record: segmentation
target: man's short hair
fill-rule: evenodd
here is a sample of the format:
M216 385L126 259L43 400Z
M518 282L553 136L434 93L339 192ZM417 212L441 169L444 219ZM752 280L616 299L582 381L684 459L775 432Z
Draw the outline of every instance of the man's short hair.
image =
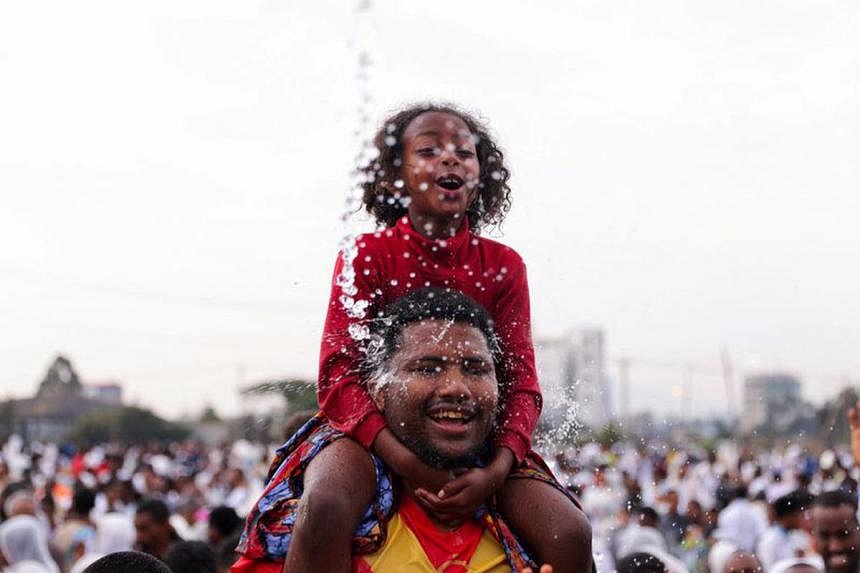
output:
M89 513L95 506L96 494L91 490L84 487L80 487L74 492L70 509L80 515L88 515Z
M243 524L243 521L232 507L226 506L220 506L213 509L209 516L209 526L215 529L223 536L227 536L234 532L239 526Z
M155 522L162 523L167 523L170 516L170 512L165 502L161 500L151 498L142 501L137 507L136 514L148 513Z
M794 513L801 512L811 507L814 497L803 489L798 489L776 499L772 504L775 516L779 518L785 517Z
M412 291L388 305L371 325L372 339L368 349L365 370L373 373L383 367L400 346L403 330L408 325L425 320L440 320L467 324L476 328L484 334L494 361L498 366L500 359L500 352L498 339L493 327L493 322L488 312L477 302L463 293L454 289L430 287Z
M627 556L620 561L617 568L618 573L664 573L667 571L664 563L654 555L646 552L636 552Z
M858 506L858 502L857 497L842 490L834 490L821 493L814 499L814 505L819 507L836 508L844 505L852 508L856 513Z
M109 554L99 559L84 569L83 573L115 573L120 571L124 573L172 573L168 566L154 557L144 553L132 551L127 551Z
M173 573L217 573L215 551L207 544L201 541L182 541L174 544L169 548L164 557L164 561Z

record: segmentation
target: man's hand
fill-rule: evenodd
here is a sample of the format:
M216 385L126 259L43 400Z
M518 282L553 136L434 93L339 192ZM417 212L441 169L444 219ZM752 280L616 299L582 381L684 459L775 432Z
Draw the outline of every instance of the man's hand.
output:
M860 466L860 415L858 415L858 411L860 411L860 401L859 399L855 406L848 409L847 416L850 429L850 435L851 449L855 465Z
M428 465L413 455L412 459L406 460L402 467L402 473L399 473L403 479L405 484L410 490L414 491L419 489L427 491L440 491L449 484L454 477L454 472L436 469Z

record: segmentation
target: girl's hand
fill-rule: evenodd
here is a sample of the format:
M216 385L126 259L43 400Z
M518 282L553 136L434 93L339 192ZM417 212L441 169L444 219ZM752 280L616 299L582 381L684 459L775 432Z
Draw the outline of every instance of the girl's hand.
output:
M386 427L379 432L372 445L373 450L386 464L390 468L405 481L406 485L411 489L420 487L433 491L438 491L453 478L452 473L445 471L437 470L422 462L417 455L399 441L390 429Z
M453 480L446 484L435 494L423 488L417 488L414 493L417 500L430 512L443 522L454 523L461 522L472 517L479 506L487 500L498 488L500 480L489 468L471 468L461 473Z
M407 460L402 466L402 471L401 475L407 487L413 491L419 489L430 491L440 491L449 484L455 475L450 471L445 471L436 469L426 464L413 454L413 459Z
M850 437L851 449L855 465L860 466L860 415L858 415L858 411L860 411L860 399L855 406L848 409L847 416L850 429Z
M553 573L553 570L551 565L546 565L546 564L541 566L539 573ZM533 571L530 567L528 567L524 569L519 573L533 573Z

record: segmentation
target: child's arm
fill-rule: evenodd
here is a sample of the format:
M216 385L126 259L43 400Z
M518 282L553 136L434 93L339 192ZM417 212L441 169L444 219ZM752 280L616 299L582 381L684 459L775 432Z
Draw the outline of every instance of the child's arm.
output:
M506 265L508 271L500 289L500 295L491 311L500 340L503 361L502 372L496 374L503 387L504 407L498 421L497 445L510 449L516 459L515 463L521 462L531 447L531 439L537 425L542 407L542 394L538 383L531 332L529 289L525 265L519 255L510 249Z
M429 467L399 441L387 427L381 412L377 409L359 375L361 362L364 358L358 343L349 336L349 326L363 321L349 316L340 300L342 292L334 280L322 339L318 385L318 399L320 407L333 428L352 437L368 450L374 451L395 472L415 487L425 487L437 492L450 479L450 474ZM364 322L376 315L381 304L374 294L378 288L383 288L382 281L383 272L373 266L374 257L368 262L364 260L365 253L355 259L355 285L357 292L353 297L355 301L363 300L368 302ZM342 273L343 261L339 256L334 272L335 279Z
M483 468L471 468L464 471L435 494L423 488L416 488L415 493L416 498L439 519L451 523L460 522L474 515L478 506L485 502L503 485L515 462L514 454L507 448L499 447L488 465Z
M368 450L377 434L385 425L384 419L374 404L358 373L364 357L357 341L350 336L349 327L355 323L367 324L367 320L376 314L380 305L374 299L374 273L370 263L361 267L357 258L354 283L357 291L353 298L357 301L367 301L368 305L364 319L349 317L340 298L343 293L336 280L343 270L343 260L339 256L335 266L331 293L321 343L317 395L320 408L333 428L352 437ZM363 272L365 268L372 270L367 276Z

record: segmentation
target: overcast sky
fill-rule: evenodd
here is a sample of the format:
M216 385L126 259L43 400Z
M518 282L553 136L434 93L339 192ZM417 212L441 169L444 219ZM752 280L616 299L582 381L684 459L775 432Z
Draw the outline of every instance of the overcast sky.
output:
M850 379L860 383L860 104L860 4L853 1L570 1L534 3L489 1L420 3L373 0L370 12L356 13L340 2L170 0L140 3L35 1L0 3L0 396L30 396L56 352L65 353L88 381L118 380L129 398L171 416L198 412L207 401L224 414L240 411L237 383L290 375L313 376L336 246L346 229L340 221L355 147L358 50L364 45L373 58L369 84L374 118L404 102L434 98L456 101L488 118L513 172L514 206L499 239L521 252L529 268L535 336L551 338L581 324L605 328L612 377L617 357L633 356L631 407L676 413L672 389L684 378L681 368L655 368L647 363L695 364L718 371L721 347L729 350L737 375L778 367L802 376L807 397L821 401ZM690 409L697 414L725 411L720 378L696 375Z

